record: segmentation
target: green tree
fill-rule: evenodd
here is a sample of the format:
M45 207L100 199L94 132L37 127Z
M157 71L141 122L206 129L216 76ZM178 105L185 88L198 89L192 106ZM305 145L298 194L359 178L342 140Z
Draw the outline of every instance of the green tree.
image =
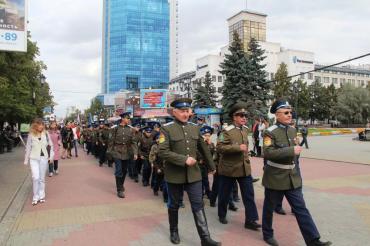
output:
M333 120L337 118L336 115L337 113L335 105L336 106L338 102L338 91L335 87L333 83L328 87L326 88L327 100L328 111L329 113L328 122L329 124L329 120Z
M5 122L12 124L31 121L35 117L43 117L43 109L47 106L53 106L54 104L48 83L40 84L43 71L47 69L46 65L42 61L36 60L39 55L39 50L36 44L30 40L30 35L27 42L27 52L0 52L0 122L0 126Z
M357 88L349 84L344 84L342 89L338 91L337 103L335 107L337 114L338 119L344 123L351 124L365 124L368 119L369 119L370 115L370 92L365 88Z
M263 56L264 52L259 46L256 40L252 39L249 44L248 54L245 54L238 34L234 31L233 41L229 48L230 54L226 54L224 62L220 66L222 70L220 71L226 78L222 92L223 96L222 103L224 110L226 119L228 119L228 112L231 106L238 101L242 101L246 103L248 107L247 109L250 116L261 115L266 115L268 108L267 104L271 97L270 93L271 85L266 82L266 74L263 70L265 66L262 64L265 57Z
M215 107L217 101L216 90L212 82L211 74L208 70L205 76L204 85L201 81L199 85L199 86L196 90L194 96L194 106L198 107L207 106Z
M106 118L108 115L108 113L104 107L104 106L101 101L97 98L95 98L91 101L90 106L90 107L84 111L84 117L87 119L91 113L92 118L95 114L98 118L98 119L102 118Z
M300 79L291 84L291 87L287 90L286 94L290 95L289 96L288 98L289 102L293 105L294 110L297 114L298 118L305 120L309 120L309 110L310 96L307 84L301 80Z
M285 63L281 63L275 75L274 79L275 81L273 91L275 100L276 99L286 97L290 97L290 96L286 94L288 93L292 85L291 80L292 79L288 78L288 73L287 66Z
M326 89L322 84L322 83L317 80L312 83L312 84L308 86L309 100L309 116L312 123L314 120L318 120L322 121L329 118L330 114L329 107L329 101L326 93Z

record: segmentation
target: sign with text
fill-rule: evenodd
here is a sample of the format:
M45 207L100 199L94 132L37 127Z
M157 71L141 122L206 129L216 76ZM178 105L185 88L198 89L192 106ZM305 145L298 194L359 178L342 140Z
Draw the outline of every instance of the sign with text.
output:
M14 51L27 52L27 6L28 0L0 0L0 50L9 51Z
M154 108L166 108L167 90L162 89L158 89L148 90L145 89L140 91L140 107L145 109Z

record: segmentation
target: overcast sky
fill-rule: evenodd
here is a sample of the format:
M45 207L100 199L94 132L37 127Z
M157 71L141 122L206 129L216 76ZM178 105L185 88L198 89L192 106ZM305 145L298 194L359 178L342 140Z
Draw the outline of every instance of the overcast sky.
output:
M64 116L67 107L74 106L83 109L89 106L90 99L100 92L101 76L101 48L102 4L103 0L30 0L29 5L29 28L33 40L37 42L41 53L40 59L49 67L45 74L51 86L53 94L57 103L56 112L58 116ZM366 0L313 0L309 1L295 0L248 0L248 9L267 14L267 41L277 42L286 48L310 51L315 52L315 63L333 63L370 52L370 34L368 30L370 22L370 2ZM246 0L179 0L180 24L181 72L194 70L196 59L210 53L217 53L220 47L228 43L228 32L226 19L246 7ZM354 64L370 64L370 58L355 61Z

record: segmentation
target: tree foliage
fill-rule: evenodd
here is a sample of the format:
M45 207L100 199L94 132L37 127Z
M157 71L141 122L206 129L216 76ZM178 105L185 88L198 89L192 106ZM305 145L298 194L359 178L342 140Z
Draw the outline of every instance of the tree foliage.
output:
M226 119L231 106L239 101L245 102L248 107L247 109L251 117L258 115L266 115L268 108L267 103L272 98L270 93L271 85L266 82L266 74L264 70L265 66L262 61L265 59L264 52L259 46L256 40L252 39L249 44L248 54L244 52L238 33L234 32L233 41L229 48L230 54L226 54L224 62L220 66L222 70L220 72L226 77L223 90L222 91L223 96L222 103L225 113Z
M39 50L35 42L32 42L28 36L27 48L27 52L10 52L0 51L0 122L8 122L11 124L26 122L30 122L34 117L43 117L43 110L45 107L54 105L53 100L48 83L40 84L43 71L47 69L46 65L41 61L37 60L39 54Z
M211 74L208 70L205 76L205 77L204 83L200 82L200 84L196 90L195 89L194 100L194 106L197 107L203 107L208 106L215 107L216 105L217 99L216 90L212 82Z
M335 107L334 106L338 119L344 123L351 124L365 124L370 117L370 91L365 88L357 88L349 84L345 84L338 92L337 103Z
M284 97L288 96L287 95L287 91L288 93L291 88L292 84L291 81L292 80L288 78L288 73L287 66L285 63L281 63L275 75L274 79L275 81L273 90L274 94L274 98L276 99Z

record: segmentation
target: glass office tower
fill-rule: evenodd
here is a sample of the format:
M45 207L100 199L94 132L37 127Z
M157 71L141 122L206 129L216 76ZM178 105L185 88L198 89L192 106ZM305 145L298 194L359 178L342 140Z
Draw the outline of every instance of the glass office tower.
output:
M169 80L169 29L170 23L169 4L168 0L104 0L103 29L103 47L102 78L102 93L109 94L116 92L122 89L133 90L144 88L167 88Z

